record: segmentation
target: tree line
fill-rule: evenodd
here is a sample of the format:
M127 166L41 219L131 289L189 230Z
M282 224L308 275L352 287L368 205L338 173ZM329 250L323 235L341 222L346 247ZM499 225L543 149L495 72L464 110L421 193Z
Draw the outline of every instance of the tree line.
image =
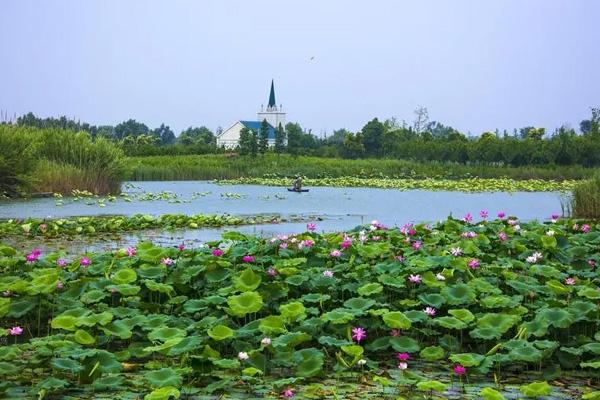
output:
M269 152L355 159L364 158L390 158L427 161L518 166L533 165L569 165L600 166L600 108L591 108L591 117L579 123L579 132L569 126L562 126L549 133L542 127L527 126L512 132L504 131L485 132L478 136L468 136L451 127L436 121L430 121L426 107L419 107L415 112L415 119L412 124L392 118L380 122L376 117L355 133L344 129L335 130L331 136L320 138L296 122L276 127L274 140L269 139L270 124L263 120L258 131L245 128L241 131L237 151L242 155L254 155ZM191 127L181 132L177 137L165 123L152 130L142 123L131 119L114 126L97 126L70 120L65 117L41 119L30 113L17 118L16 124L20 125L88 131L92 137L103 137L119 142L127 155L152 155L202 154L232 151L217 147L215 133L205 127Z

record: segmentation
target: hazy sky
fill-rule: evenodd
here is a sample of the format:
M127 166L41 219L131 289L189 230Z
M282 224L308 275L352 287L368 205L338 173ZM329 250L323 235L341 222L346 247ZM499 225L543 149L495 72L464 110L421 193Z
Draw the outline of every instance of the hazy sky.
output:
M577 128L579 120L589 117L589 106L600 106L600 0L414 0L410 1L288 0L189 1L69 0L39 1L7 0L0 4L0 109L16 115L31 111L41 116L65 115L95 124L115 124L131 117L154 127L164 121L177 132L189 126L226 127L238 119L255 119L258 108L267 102L271 77L275 79L277 100L288 111L288 121L297 121L317 134L342 127L357 131L372 117L413 120L416 105L428 106L430 118L474 134L489 130L535 125L551 129L566 122Z

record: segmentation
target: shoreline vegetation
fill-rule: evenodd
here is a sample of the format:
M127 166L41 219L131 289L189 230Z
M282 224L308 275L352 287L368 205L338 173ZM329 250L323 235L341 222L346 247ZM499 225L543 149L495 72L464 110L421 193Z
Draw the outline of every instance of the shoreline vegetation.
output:
M318 224L308 224L304 233L264 239L232 231L198 248L159 247L147 242L109 252L74 254L29 249L25 252L0 244L0 323L7 341L0 350L0 392L8 398L23 398L43 392L46 396L67 396L162 399L186 393L196 396L232 395L238 398L277 398L288 392L298 396L345 397L367 385L386 398L426 399L431 397L500 399L513 397L515 391L528 398L562 397L567 386L571 396L593 399L598 397L600 335L597 331L600 278L596 274L600 225L552 216L549 222L524 222L500 212L495 219L484 209L476 216L469 214L430 225L418 224L389 229L378 221L350 231L318 234ZM336 381L327 386L320 385L324 376Z

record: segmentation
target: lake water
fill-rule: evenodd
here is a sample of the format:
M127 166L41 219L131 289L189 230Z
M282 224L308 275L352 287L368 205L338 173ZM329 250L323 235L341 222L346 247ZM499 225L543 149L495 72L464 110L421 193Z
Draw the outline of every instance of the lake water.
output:
M309 193L292 193L281 187L250 185L223 185L202 181L133 182L134 187L125 186L131 200L127 202L122 196L100 208L97 199L83 199L76 201L65 198L62 205L57 206L54 198L6 201L0 202L0 219L15 218L51 218L115 214L130 215L140 213L157 215L169 213L198 214L218 214L227 213L237 215L270 214L293 215L319 215L325 219L317 223L320 230L329 231L349 229L376 219L389 226L400 225L409 222L434 222L445 218L451 214L459 218L469 212L476 217L481 209L489 210L491 217L500 210L524 220L537 219L548 219L550 215L561 212L561 194L552 192L472 193L415 190L403 191L394 189L311 187ZM120 237L125 243L149 238L158 243L166 244L184 241L203 241L217 239L225 229L205 229L168 232L141 232ZM303 231L306 223L286 223L277 225L262 225L235 227L239 231L262 235L270 235ZM169 199L155 200L140 200L160 192L170 192Z

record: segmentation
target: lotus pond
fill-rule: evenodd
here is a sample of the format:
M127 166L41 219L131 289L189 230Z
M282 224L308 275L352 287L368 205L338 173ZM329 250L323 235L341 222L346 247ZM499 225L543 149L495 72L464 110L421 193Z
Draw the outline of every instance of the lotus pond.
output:
M600 399L600 309L600 293L596 267L600 260L600 224L557 218L544 223L502 216L491 221L483 211L479 220L449 218L433 225L420 224L389 228L376 221L342 233L318 233L320 227L311 223L299 234L263 238L232 232L196 248L159 247L147 242L115 251L78 254L0 247L0 341L0 389L4 398L135 399L289 398L492 399L540 398L545 399Z

